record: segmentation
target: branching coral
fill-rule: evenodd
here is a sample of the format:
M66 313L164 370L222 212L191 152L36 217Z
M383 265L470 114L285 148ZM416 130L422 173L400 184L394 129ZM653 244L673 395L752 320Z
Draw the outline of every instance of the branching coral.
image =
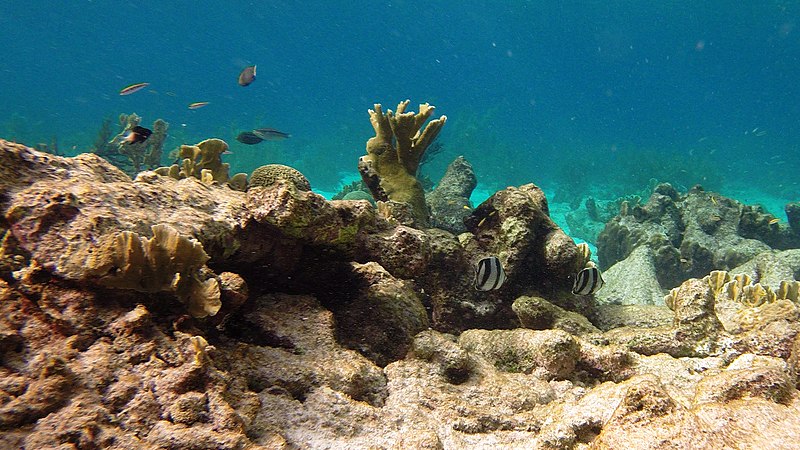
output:
M186 307L192 316L200 318L216 314L221 306L219 283L215 277L205 277L202 270L209 259L201 244L195 240L179 234L177 230L166 224L152 226L153 238L144 238L133 232L123 231L109 239L93 257L89 264L90 270L96 277L98 283L104 286L121 289L129 289L148 293L173 292Z
M431 121L422 129L436 108L426 103L420 105L418 113L405 111L411 101L407 100L398 104L396 112L389 110L384 114L380 104L375 104L373 109L369 110L370 121L377 135L368 140L366 146L367 155L361 157L358 165L362 178L370 189L374 198L380 201L390 200L410 204L417 224L421 226L427 226L429 213L425 200L424 191L416 176L421 161L426 150L436 138L446 121L446 115Z
M195 145L181 145L178 155L181 160L181 165L175 164L168 167L160 167L154 171L160 175L178 179L193 177L198 179L207 184L215 182L226 183L235 190L245 191L247 185L246 174L240 173L229 178L230 165L222 162L221 156L229 149L227 143L220 139L212 138L203 141Z

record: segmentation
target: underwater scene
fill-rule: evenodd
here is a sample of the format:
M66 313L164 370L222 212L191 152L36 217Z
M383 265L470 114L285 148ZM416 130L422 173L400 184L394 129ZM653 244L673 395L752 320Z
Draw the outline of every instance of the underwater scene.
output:
M800 441L800 30L800 2L467 1L96 1L0 1L0 382L0 449L795 449Z

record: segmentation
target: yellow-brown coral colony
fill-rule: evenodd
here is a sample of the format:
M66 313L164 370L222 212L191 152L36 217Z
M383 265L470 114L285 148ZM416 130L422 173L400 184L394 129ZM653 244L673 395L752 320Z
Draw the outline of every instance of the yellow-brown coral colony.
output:
M368 140L366 146L367 154L360 158L359 167L362 177L376 200L389 200L410 204L417 225L426 226L429 220L429 211L425 201L424 190L416 177L419 164L425 151L438 135L447 118L442 116L425 124L436 108L426 103L419 105L419 113L405 112L410 102L406 100L398 104L396 111L389 110L384 114L381 104L375 104L373 109L369 109L370 121L377 135Z

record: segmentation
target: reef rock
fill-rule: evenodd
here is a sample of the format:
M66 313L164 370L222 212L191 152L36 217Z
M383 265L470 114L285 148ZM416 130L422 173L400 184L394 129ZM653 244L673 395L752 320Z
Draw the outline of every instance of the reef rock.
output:
M676 286L688 278L702 276L713 270L728 270L746 262L758 254L773 248L782 249L796 246L800 240L788 227L775 223L774 218L757 207L750 207L712 192L706 192L698 185L682 196L668 184L662 184L657 186L650 198L645 205L621 208L620 214L609 222L597 240L600 267L606 269L628 257L635 248L644 245L652 249L656 271L660 285L666 289Z
M654 261L655 257L651 248L647 246L639 246L633 250L628 257L612 266L602 274L605 284L594 296L599 305L613 304L622 305L630 304L649 305L663 305L664 292L659 285Z
M431 212L432 219L431 226L443 229L455 234L466 232L463 219L469 215L472 210L469 198L477 184L477 180L471 165L463 156L459 156L448 166L444 175L432 192L426 194L426 200Z

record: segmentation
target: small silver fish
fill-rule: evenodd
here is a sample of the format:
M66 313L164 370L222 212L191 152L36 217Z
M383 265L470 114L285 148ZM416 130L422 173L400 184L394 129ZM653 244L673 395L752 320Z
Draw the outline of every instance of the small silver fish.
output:
M252 133L264 140L272 140L270 141L286 139L291 137L291 135L287 133L271 128L260 128L252 130Z
M477 264L476 268L475 285L476 290L486 291L499 289L503 284L506 278L506 275L501 263L497 257L493 256L489 256L480 260Z

